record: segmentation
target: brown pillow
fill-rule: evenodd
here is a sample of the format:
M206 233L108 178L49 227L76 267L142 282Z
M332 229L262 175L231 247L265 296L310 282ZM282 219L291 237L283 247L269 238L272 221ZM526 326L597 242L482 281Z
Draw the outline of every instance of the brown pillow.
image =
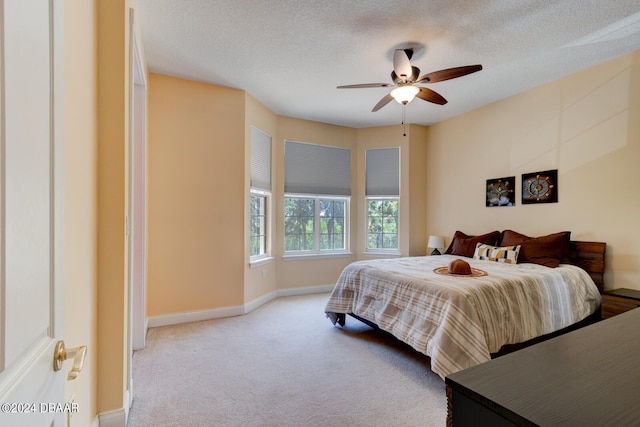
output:
M567 262L570 254L570 232L566 231L538 237L530 237L511 230L504 230L500 246L508 246L521 245L520 252L518 258L518 263L533 263L550 267L555 268L562 262Z
M445 254L449 254L463 256L471 258L473 257L477 242L480 243L496 246L501 234L499 231L493 231L484 235L474 236L470 236L460 231L456 231L454 235L451 243L445 252Z

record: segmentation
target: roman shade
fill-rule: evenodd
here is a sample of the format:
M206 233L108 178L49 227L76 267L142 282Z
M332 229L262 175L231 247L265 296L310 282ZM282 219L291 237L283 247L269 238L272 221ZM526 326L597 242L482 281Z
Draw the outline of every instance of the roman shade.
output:
M293 141L285 141L285 193L292 194L301 194L347 196L351 196L350 149Z
M259 129L252 126L251 131L251 187L257 189L271 191L271 136L267 134Z
M400 166L399 147L392 147L388 148L379 148L367 149L365 154L366 158L366 196L399 196L400 192Z

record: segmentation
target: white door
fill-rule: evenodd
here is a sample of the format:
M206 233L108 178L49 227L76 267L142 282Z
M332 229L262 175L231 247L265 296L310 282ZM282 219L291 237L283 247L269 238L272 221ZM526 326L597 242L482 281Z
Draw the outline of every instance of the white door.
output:
M62 93L63 0L0 0L1 33L0 38L0 403L0 426L63 426L66 413L74 408L64 403L64 385L71 363L67 363L60 372L54 371L54 348L63 335L62 232L62 175Z

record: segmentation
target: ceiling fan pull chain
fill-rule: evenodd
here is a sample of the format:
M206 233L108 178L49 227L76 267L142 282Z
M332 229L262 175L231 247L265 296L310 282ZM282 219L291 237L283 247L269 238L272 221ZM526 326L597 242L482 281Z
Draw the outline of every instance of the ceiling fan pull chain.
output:
M406 132L405 115L405 104L403 104L402 107L402 116L403 132L403 136L407 137L406 136Z

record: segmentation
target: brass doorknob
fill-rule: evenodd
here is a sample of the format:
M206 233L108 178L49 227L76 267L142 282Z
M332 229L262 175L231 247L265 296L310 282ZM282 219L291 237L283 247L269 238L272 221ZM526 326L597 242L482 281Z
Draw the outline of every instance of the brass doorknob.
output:
M87 349L86 345L73 348L66 348L63 341L58 341L54 350L54 354L53 367L56 372L62 369L63 362L68 359L73 359L73 366L67 377L67 380L74 380L82 369Z

